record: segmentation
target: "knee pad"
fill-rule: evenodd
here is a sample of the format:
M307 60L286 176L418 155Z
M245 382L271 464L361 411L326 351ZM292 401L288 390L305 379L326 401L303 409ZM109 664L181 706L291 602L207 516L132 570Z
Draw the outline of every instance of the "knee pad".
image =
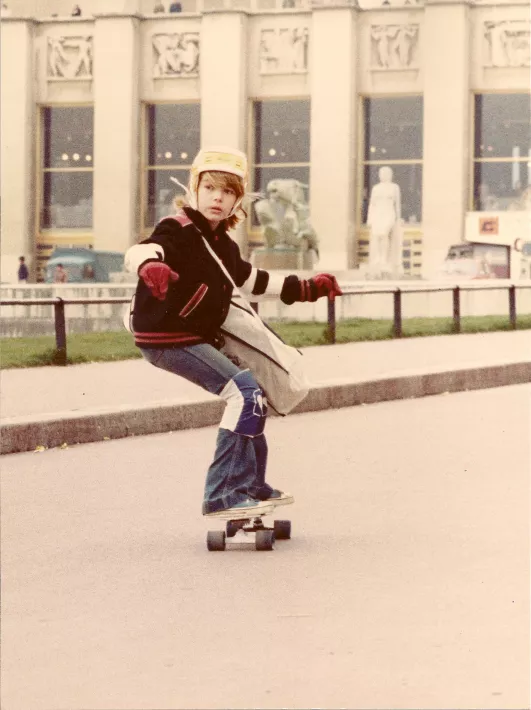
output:
M261 435L264 429L267 412L266 400L262 390L249 370L244 370L235 375L225 386L219 394L226 401L227 405L220 423L220 427L251 438Z

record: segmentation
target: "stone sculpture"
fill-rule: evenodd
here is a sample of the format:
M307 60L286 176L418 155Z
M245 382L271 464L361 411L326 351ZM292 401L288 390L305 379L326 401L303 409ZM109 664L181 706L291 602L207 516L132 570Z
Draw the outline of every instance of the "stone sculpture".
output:
M267 197L256 202L254 206L268 250L286 250L313 257L318 257L318 240L317 235L310 222L309 207L305 197L305 190L307 186L295 179L279 179L270 180L267 186ZM303 259L307 262L308 258Z
M380 182L374 185L371 191L367 221L371 233L369 249L369 274L374 278L399 277L403 274L402 251L402 241L401 196L399 186L392 181L393 175L392 169L386 165L379 169Z

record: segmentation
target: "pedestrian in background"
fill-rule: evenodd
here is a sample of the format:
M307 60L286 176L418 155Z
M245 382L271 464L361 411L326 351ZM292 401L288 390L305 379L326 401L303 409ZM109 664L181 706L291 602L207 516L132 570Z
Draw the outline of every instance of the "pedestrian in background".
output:
M58 264L55 270L54 275L54 283L66 283L68 280L68 275L62 264Z
M27 283L29 276L29 272L27 266L25 262L25 257L20 255L19 259L18 278L19 283Z

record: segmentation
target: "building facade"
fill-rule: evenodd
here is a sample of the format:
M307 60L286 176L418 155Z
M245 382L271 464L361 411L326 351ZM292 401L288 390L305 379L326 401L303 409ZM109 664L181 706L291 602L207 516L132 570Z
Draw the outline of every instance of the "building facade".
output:
M55 245L89 245L96 249L121 251L150 232L157 220L169 212L176 189L169 176L186 183L188 168L200 145L231 145L247 152L251 168L251 190L263 190L274 177L295 178L306 186L312 222L320 239L320 270L345 271L367 259L369 238L366 222L369 196L382 166L389 166L401 191L404 226L404 265L407 275L430 277L451 245L462 240L469 213L530 210L530 9L527 0L497 3L462 0L427 0L422 4L359 6L342 2L302 5L296 0L184 0L169 13L169 3L139 0L86 0L80 15L72 16L65 1L13 0L3 14L1 104L2 282L15 281L19 255L25 255L34 280L42 278L42 268ZM253 213L236 234L244 251L260 241L260 231Z

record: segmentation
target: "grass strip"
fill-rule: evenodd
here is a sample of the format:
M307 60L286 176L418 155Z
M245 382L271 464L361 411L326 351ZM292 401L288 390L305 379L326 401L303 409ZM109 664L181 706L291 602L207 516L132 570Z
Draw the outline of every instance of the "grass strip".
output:
M137 358L141 356L130 335L126 330L117 332L98 332L67 335L67 364L114 361ZM0 366L3 369L58 365L54 336L37 336L33 337L0 339ZM327 324L315 322L270 321L269 325L288 343L296 347L303 347L329 344L330 340ZM336 343L342 343L392 339L392 320L352 319L338 322L336 326ZM452 318L412 318L403 320L403 337L419 337L452 334L454 325ZM462 317L462 333L478 333L511 330L507 317L501 316ZM531 314L518 316L517 329L531 329Z

